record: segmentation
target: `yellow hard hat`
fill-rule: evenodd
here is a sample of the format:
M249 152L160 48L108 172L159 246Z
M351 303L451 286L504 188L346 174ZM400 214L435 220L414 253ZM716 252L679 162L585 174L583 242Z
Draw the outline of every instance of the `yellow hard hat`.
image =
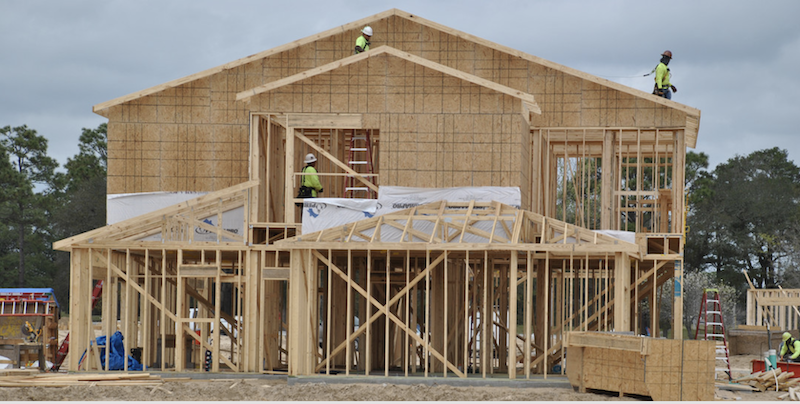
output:
M782 339L784 342L790 339L793 336L788 332L784 332L782 336Z

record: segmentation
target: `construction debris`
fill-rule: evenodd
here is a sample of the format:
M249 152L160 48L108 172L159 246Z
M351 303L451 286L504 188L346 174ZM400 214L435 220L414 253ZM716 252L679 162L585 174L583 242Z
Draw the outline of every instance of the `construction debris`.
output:
M135 386L158 387L164 383L160 376L141 373L72 374L40 373L36 370L23 369L4 370L0 375L0 387L57 387L80 386Z
M800 388L791 387L788 389L788 393L783 394L777 397L780 399L783 400L797 401L800 401Z
M740 383L746 383L761 392L769 390L778 391L787 391L791 388L796 387L800 387L800 378L794 378L794 372L785 372L780 369L776 369L768 371L758 372L736 380Z

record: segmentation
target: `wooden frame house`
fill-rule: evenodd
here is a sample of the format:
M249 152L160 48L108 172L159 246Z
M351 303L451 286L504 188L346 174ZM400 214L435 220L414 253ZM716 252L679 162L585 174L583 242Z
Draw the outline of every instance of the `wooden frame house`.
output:
M686 148L695 146L701 111L496 44L394 9L221 66L94 106L94 111L108 118L108 194L201 191L202 196L57 242L55 248L71 252L71 352L92 351L91 290L96 281L105 281L102 334L122 331L126 348L139 347L146 367L179 371L287 372L295 376L322 373L468 376L501 373L511 378L546 372L563 359L562 336L570 330L660 332L659 308L672 309L675 327L680 327L684 207L684 163ZM295 197L305 154L315 153L325 196L343 198L375 197L382 185L435 188L497 186L519 187L521 206L471 201L440 201L316 232L303 234ZM375 30L370 51L353 56L353 42L366 24ZM93 369L98 365L71 354L69 370ZM358 150L370 164L352 164ZM238 226L223 225L225 215L234 217Z

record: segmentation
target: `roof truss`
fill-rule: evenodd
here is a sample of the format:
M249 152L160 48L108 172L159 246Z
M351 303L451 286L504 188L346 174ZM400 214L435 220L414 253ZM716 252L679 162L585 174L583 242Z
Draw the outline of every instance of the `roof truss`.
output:
M637 255L640 249L637 245L564 222L497 202L453 202L441 201L299 236L276 242L274 246L284 249L304 249L425 250L445 249L460 250L480 249L485 250L526 250L562 252L624 252Z
M249 213L246 208L250 199L251 189L258 185L258 181L249 181L238 185L214 192L145 214L65 239L54 243L54 249L63 250L86 244L93 246L107 246L120 245L130 247L132 242L143 246L151 244L163 247L164 243L175 242L182 243L193 242L194 229L198 228L215 235L218 241L214 245L234 244L240 246L246 243L246 237L225 230L222 226L222 221L218 219L216 225L209 224L201 219L216 215L220 217L222 213L240 207L245 207L243 220L246 221ZM161 241L141 241L141 239L161 233Z

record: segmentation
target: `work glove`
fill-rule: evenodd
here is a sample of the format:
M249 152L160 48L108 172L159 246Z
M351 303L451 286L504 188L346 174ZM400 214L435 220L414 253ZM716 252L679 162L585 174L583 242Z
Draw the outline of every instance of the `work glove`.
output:
M672 91L676 93L677 92L677 88L673 85L671 85L671 87Z
M320 191L319 189L318 193L322 193L324 188L320 188Z

